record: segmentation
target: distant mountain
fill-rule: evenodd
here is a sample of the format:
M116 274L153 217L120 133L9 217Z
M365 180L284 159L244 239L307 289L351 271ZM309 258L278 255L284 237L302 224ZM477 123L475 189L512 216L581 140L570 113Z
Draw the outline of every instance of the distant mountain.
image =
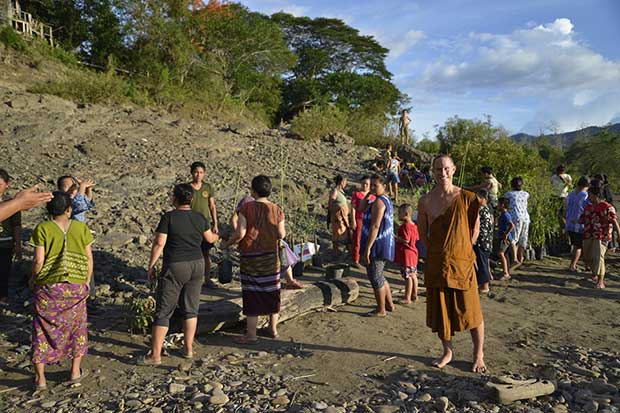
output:
M526 144L534 144L539 140L544 138L554 145L559 145L563 148L568 148L576 141L580 139L586 139L597 134L606 129L609 129L614 132L620 132L620 122L612 125L603 127L593 126L587 127L579 130L557 134L552 134L541 136L535 136L523 133L519 133L511 136L510 138L517 143Z

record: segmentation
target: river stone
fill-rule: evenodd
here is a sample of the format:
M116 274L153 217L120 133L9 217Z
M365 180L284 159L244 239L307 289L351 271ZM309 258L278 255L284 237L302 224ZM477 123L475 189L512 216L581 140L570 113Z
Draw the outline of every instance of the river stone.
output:
M131 408L136 408L141 406L142 404L141 400L133 399L128 401L125 404L126 407Z
M184 384L176 383L170 383L169 388L169 393L174 394L176 394L181 393L185 391L186 387Z
M215 392L215 390L213 394L209 399L209 403L215 405L222 405L228 403L229 399L227 395L222 392Z
M45 409L47 409L51 408L55 406L57 402L55 401L49 401L41 403L41 407Z
M279 396L272 400L271 403L272 405L277 406L287 405L289 403L289 399L285 396Z
M421 395L415 400L423 402L428 402L432 400L432 396L428 393L425 393Z
M149 411L149 413L163 413L163 410L161 408L157 407L152 407Z
M318 401L320 402L314 402L312 403L312 407L317 410L325 410L328 406L328 404L322 401Z
M438 398L435 403L435 407L438 411L442 412L446 412L448 410L449 406L449 400L447 397L443 396L439 398Z
M207 383L212 386L213 389L217 389L219 390L223 389L223 385L221 383L214 381Z
M399 406L389 405L378 405L380 406L375 406L373 409L375 413L394 413L399 411L400 407Z

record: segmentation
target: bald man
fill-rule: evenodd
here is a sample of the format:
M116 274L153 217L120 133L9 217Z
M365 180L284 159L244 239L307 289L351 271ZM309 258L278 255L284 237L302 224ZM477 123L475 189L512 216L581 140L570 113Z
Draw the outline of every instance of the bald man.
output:
M427 261L425 271L427 326L437 333L442 343L443 355L432 364L441 369L451 362L453 357L452 337L457 331L471 330L473 345L473 360L472 371L479 373L486 372L483 353L484 335L484 324L477 285L475 270L475 255L473 247L479 233L479 209L481 205L476 194L453 185L453 178L456 168L452 159L446 155L440 155L433 160L432 171L437 184L429 193L420 198L418 206L418 222L420 238L427 250Z

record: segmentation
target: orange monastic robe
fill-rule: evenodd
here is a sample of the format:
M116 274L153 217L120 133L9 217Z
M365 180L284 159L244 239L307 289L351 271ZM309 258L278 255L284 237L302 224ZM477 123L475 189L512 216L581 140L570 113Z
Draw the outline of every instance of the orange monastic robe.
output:
M426 268L424 272L427 298L427 325L443 340L449 341L456 331L462 331L480 326L483 320L475 272L475 256L471 240L481 203L473 192L463 190L445 211L432 222L430 226Z

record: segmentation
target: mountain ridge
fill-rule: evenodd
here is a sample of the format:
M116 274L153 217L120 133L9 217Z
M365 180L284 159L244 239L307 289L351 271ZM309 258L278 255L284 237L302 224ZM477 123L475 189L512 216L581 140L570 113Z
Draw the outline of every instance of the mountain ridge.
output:
M589 126L578 130L561 133L536 136L524 133L518 133L510 136L510 139L518 143L525 144L533 144L542 139L546 139L551 143L560 146L565 149L569 147L578 140L588 138L596 135L607 129L613 132L620 132L620 122L614 124L603 126Z

